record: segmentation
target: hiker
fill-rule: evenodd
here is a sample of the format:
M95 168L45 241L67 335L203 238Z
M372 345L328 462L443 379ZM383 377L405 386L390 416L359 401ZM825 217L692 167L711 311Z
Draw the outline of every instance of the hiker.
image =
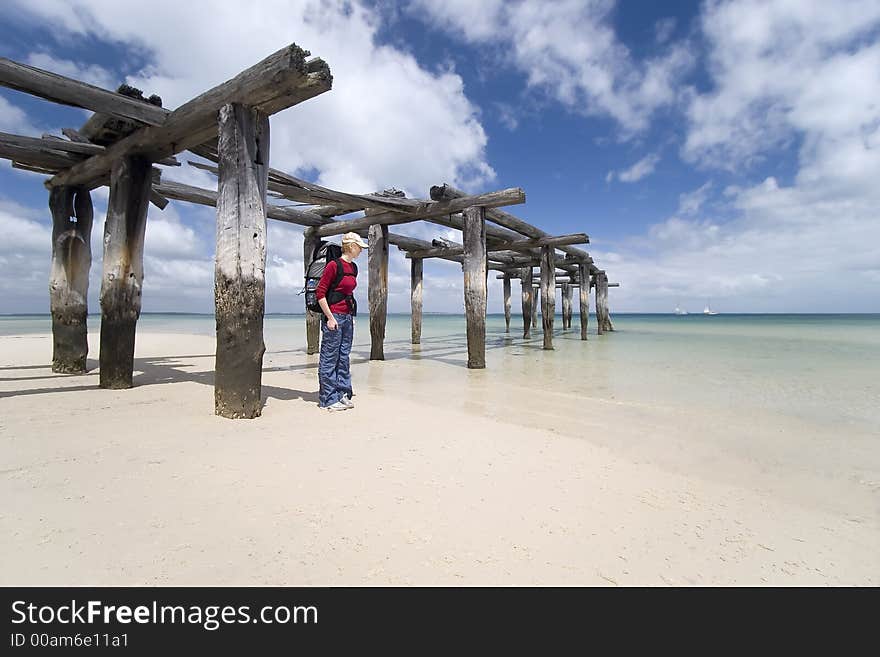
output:
M357 267L353 262L368 245L357 233L349 232L342 236L342 256L327 261L316 289L316 298L322 313L320 355L318 371L319 377L319 406L330 411L339 411L353 408L349 357L353 339L354 319L356 312L356 304L353 293L356 286Z

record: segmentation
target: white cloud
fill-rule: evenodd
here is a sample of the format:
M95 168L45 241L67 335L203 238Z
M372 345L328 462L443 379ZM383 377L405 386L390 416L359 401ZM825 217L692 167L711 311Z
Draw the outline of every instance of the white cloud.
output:
M0 198L0 234L4 235L0 243L0 254L8 255L19 254L32 254L40 251L44 256L47 249L51 249L51 227L48 222L48 218L43 221L35 210L20 205L12 201ZM5 280L15 279L17 275L3 276Z
M19 107L15 105L2 96L0 96L0 131L4 132L27 135L31 135L38 132L28 118L26 113Z
M374 42L379 20L374 12L358 3L336 1L320 2L273 0L252 5L245 13L235 4L198 1L184 4L167 0L147 6L89 0L26 2L19 10L93 37L123 42L149 53L150 66L127 80L146 94L158 93L169 109L220 83L293 41L328 62L334 77L333 91L273 117L271 139L272 163L279 168L290 171L317 169L322 184L362 192L394 186L423 197L429 186L444 178L466 186L483 186L495 176L485 159L486 138L476 109L465 95L461 78L452 71L425 71L410 54Z
M692 215L697 213L705 203L708 198L712 188L712 182L709 181L694 191L680 194L679 199L679 204L678 213L682 215Z
M519 122L515 109L507 103L498 102L494 104L498 114L498 119L506 128L512 132L518 128Z
M692 67L693 59L684 43L674 44L658 56L637 63L628 50L616 37L610 20L614 3L607 0L582 1L566 0L551 3L535 0L515 2L472 2L468 0L417 0L413 5L412 13L474 44L496 46L508 61L526 75L530 87L542 90L572 110L588 115L609 116L618 121L624 137L644 129L657 108L677 104L680 93L680 78Z
M715 87L711 93L695 96L688 109L689 129L682 153L689 161L734 169L799 138L803 140L802 155L831 146L840 139L862 141L864 131L877 132L875 122L880 101L880 48L875 39L865 40L880 24L880 4L873 1L854 0L827 4L824 0L774 1L741 0L736 2L710 2L703 16L702 27L710 49L710 70Z
M852 202L849 214L838 217L830 224L829 208L805 191L779 187L771 180L738 193L733 204L741 213L736 219L724 222L707 217L683 218L676 215L652 227L647 235L617 245L619 259L609 271L623 285L615 294L618 309L668 312L679 299L692 309L710 297L717 309L732 312L875 312L880 305L880 289L876 284L876 272L880 270L880 254L875 246L880 237L880 226L873 208L863 202ZM599 243L592 251L600 262L606 262L606 253Z
M798 143L796 175L788 186L771 176L756 184L733 187L725 191L729 221L719 222L699 215L709 190L707 185L680 197L679 215L651 229L655 251L637 266L660 274L665 282L677 281L677 294L732 294L731 303L742 309L819 311L855 309L875 312L880 304L880 292L871 277L880 266L880 253L875 246L880 238L880 147L880 48L875 33L880 24L880 5L858 1L836 3L741 0L708 4L701 21L709 47L714 90L694 99L688 111L689 127L683 156L701 165L744 170L753 159L768 155L777 158L783 144ZM844 285L834 274L846 272Z
M4 235L0 243L0 298L9 309L28 308L31 312L40 311L48 312L48 279L51 249L51 226L47 217L41 217L37 212L6 199L0 198L0 234Z
M125 81L149 94L160 94L166 107L173 108L294 41L328 62L335 80L332 91L271 118L271 165L293 173L317 172L317 183L354 192L368 192L394 186L413 196L426 197L430 185L447 181L465 189L484 190L496 175L486 160L487 139L477 107L467 98L462 79L452 70L427 70L409 52L375 43L380 20L376 11L357 2L266 1L252 5L245 13L234 3L159 1L148 6L90 0L31 0L14 3L20 18L50 27L70 43L94 38L123 45L150 63ZM197 291L208 301L201 310L210 309L212 272L213 232L190 218L211 212L172 204L163 214L151 208L145 244L146 280L145 308L176 309ZM301 230L272 227L269 236L268 281L278 289L270 296L285 310L298 310L303 304L289 295L302 284ZM28 57L33 64L108 87L114 87L113 75L98 65L66 60L42 46ZM187 166L164 171L164 178L212 188L216 180ZM0 123L19 127L24 115L0 98ZM96 219L93 282L99 283L101 221ZM33 258L32 268L39 268L47 257L44 250ZM177 206L187 222L167 213ZM392 266L401 270L409 264L392 260ZM106 194L96 193L95 202L106 201ZM176 281L179 301L170 297ZM120 69L130 70L129 60Z
M200 244L194 230L181 222L174 205L169 205L163 212L151 205L148 211L148 217L144 242L145 252L155 257L184 258L195 256L206 250L204 246Z
M686 114L688 131L681 153L686 160L702 167L728 169L747 179L753 163L765 157L767 167L778 161L784 148L795 149L796 167L789 183L773 175L756 182L727 186L719 202L711 206L723 219L707 211L710 183L680 196L678 213L651 227L647 234L614 244L619 259L611 273L624 285L612 295L620 309L668 311L678 302L697 310L711 297L714 308L726 311L809 312L876 312L880 307L880 251L876 246L880 241L880 140L880 6L875 2L763 1L741 0L734 2L710 2L704 8L701 24L709 52L712 91L693 97ZM599 239L594 239L594 254L600 262L609 255Z
M622 182L629 183L636 182L653 173L661 157L656 154L649 154L635 163L631 166L619 172L609 171L606 177L606 182L610 182L615 178Z
M119 84L118 77L102 66L93 64L89 65L58 58L44 51L30 53L25 62L32 66L94 85L106 89L115 90Z
M661 44L669 41L674 32L677 25L676 18L668 17L658 20L655 24L654 28L655 32L655 39L657 43Z

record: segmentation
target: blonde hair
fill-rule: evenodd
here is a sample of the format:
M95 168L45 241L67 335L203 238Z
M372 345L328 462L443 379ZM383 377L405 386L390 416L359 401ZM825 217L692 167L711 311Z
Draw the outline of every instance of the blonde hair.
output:
M353 247L357 244L353 242L342 243L342 252L345 253L350 253L353 251Z

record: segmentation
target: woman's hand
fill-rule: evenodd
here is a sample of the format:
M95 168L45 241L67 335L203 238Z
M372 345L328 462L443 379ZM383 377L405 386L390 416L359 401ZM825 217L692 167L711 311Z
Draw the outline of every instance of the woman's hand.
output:
M334 316L332 314L329 319L327 321L327 328L332 331L333 330L337 330L338 326L338 324Z

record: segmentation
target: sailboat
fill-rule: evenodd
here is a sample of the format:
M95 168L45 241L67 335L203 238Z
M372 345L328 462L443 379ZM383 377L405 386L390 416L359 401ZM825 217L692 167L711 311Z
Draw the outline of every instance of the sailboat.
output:
M703 311L704 316L705 315L717 315L718 313L717 311L713 311L710 306L709 302L707 302L706 306Z
M674 312L675 315L688 315L688 313L686 310L682 310L679 306L680 305L676 305Z

